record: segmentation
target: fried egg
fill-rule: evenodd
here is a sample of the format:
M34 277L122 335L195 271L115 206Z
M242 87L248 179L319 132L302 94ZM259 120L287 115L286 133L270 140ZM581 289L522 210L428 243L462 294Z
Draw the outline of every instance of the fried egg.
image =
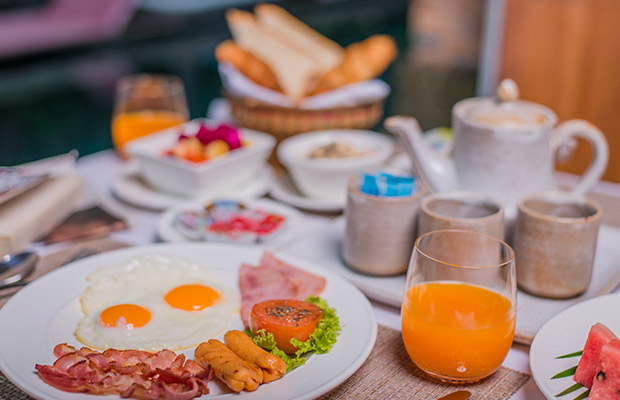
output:
M179 350L189 348L216 336L226 328L234 315L239 312L240 302L239 293L225 285L218 276L206 268L179 257L160 254L143 254L116 265L98 269L87 277L90 284L81 297L81 304L84 315L75 332L79 341L92 348L101 349L111 348L156 351L164 349Z

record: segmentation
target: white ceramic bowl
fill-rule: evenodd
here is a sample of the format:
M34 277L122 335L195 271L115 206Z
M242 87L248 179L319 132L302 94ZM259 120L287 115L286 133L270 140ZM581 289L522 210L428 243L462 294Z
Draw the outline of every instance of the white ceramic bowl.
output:
M349 178L362 172L373 172L384 165L393 152L394 146L392 139L385 135L376 132L363 130L326 130L295 135L281 142L278 147L277 152L278 159L287 169L295 185L303 195L313 198L346 202L347 183ZM342 158L310 158L309 154L318 147L336 142L346 144L364 155Z
M180 158L164 155L166 151L172 148L177 142L180 133L185 132L189 134L197 132L203 119L196 119L179 126L167 129L135 140L128 143L127 148L131 157L137 161L141 176L156 189L185 196L192 196L212 190L218 190L235 185L250 177L264 166L272 152L276 141L274 137L265 133L241 128L241 136L243 141L249 144L226 154L201 163L195 163Z

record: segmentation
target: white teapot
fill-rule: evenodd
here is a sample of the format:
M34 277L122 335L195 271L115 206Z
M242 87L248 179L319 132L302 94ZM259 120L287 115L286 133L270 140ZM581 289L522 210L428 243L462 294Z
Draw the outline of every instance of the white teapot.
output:
M430 148L424 139L417 121L413 117L396 116L387 118L384 123L386 128L401 139L422 181L430 191L466 190L485 193L503 204L507 218L514 217L518 200L528 194L540 191L557 189L553 178L554 160L559 146L572 137L582 137L591 144L593 151L592 161L579 182L571 191L582 196L599 181L607 166L609 149L605 137L594 125L582 120L571 120L557 126L557 116L552 110L539 104L518 100L518 91L513 81L503 81L498 92L499 99L489 98L472 98L463 100L454 105L452 112L452 123L454 142L452 157L437 152Z

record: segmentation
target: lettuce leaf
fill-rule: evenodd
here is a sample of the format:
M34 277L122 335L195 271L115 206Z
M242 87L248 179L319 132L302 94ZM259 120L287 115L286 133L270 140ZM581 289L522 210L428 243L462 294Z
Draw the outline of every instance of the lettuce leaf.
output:
M315 330L306 341L302 342L294 338L290 342L299 349L294 355L288 355L277 347L273 334L264 330L259 330L252 338L255 343L261 347L284 360L287 365L287 373L305 363L306 359L313 353L322 354L329 352L336 342L341 328L340 322L335 309L328 306L327 301L322 298L310 295L304 300L318 306L322 311L322 317Z
M275 339L272 333L268 332L261 328L252 338L252 339L257 345L275 355L285 361L287 369L287 373L296 368L304 364L307 358L297 356L293 357L278 348L276 345Z

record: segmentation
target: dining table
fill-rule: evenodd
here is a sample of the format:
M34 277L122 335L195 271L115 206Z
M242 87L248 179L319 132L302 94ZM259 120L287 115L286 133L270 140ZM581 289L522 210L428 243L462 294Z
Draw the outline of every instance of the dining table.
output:
M112 148L78 158L75 165L75 171L83 180L86 188L81 202L83 207L97 204L123 216L129 223L129 228L109 233L109 239L132 246L140 246L162 242L157 233L157 224L162 212L134 206L121 200L114 194L113 187L114 182L132 167L132 161L123 160ZM377 325L400 331L401 320L399 308L369 298ZM523 344L513 343L503 363L504 367L530 375L530 367L529 346ZM304 211L304 225L301 229L305 231L320 231L325 224L330 224L338 215ZM517 400L541 400L546 398L530 376L511 398ZM602 181L593 189L592 194L601 198L601 202L611 204L616 198L620 199L620 185ZM38 242L30 246L42 256L54 253L70 245L66 242L47 245ZM569 185L577 178L569 174L558 173L560 183ZM275 249L279 253L286 255L289 241Z

